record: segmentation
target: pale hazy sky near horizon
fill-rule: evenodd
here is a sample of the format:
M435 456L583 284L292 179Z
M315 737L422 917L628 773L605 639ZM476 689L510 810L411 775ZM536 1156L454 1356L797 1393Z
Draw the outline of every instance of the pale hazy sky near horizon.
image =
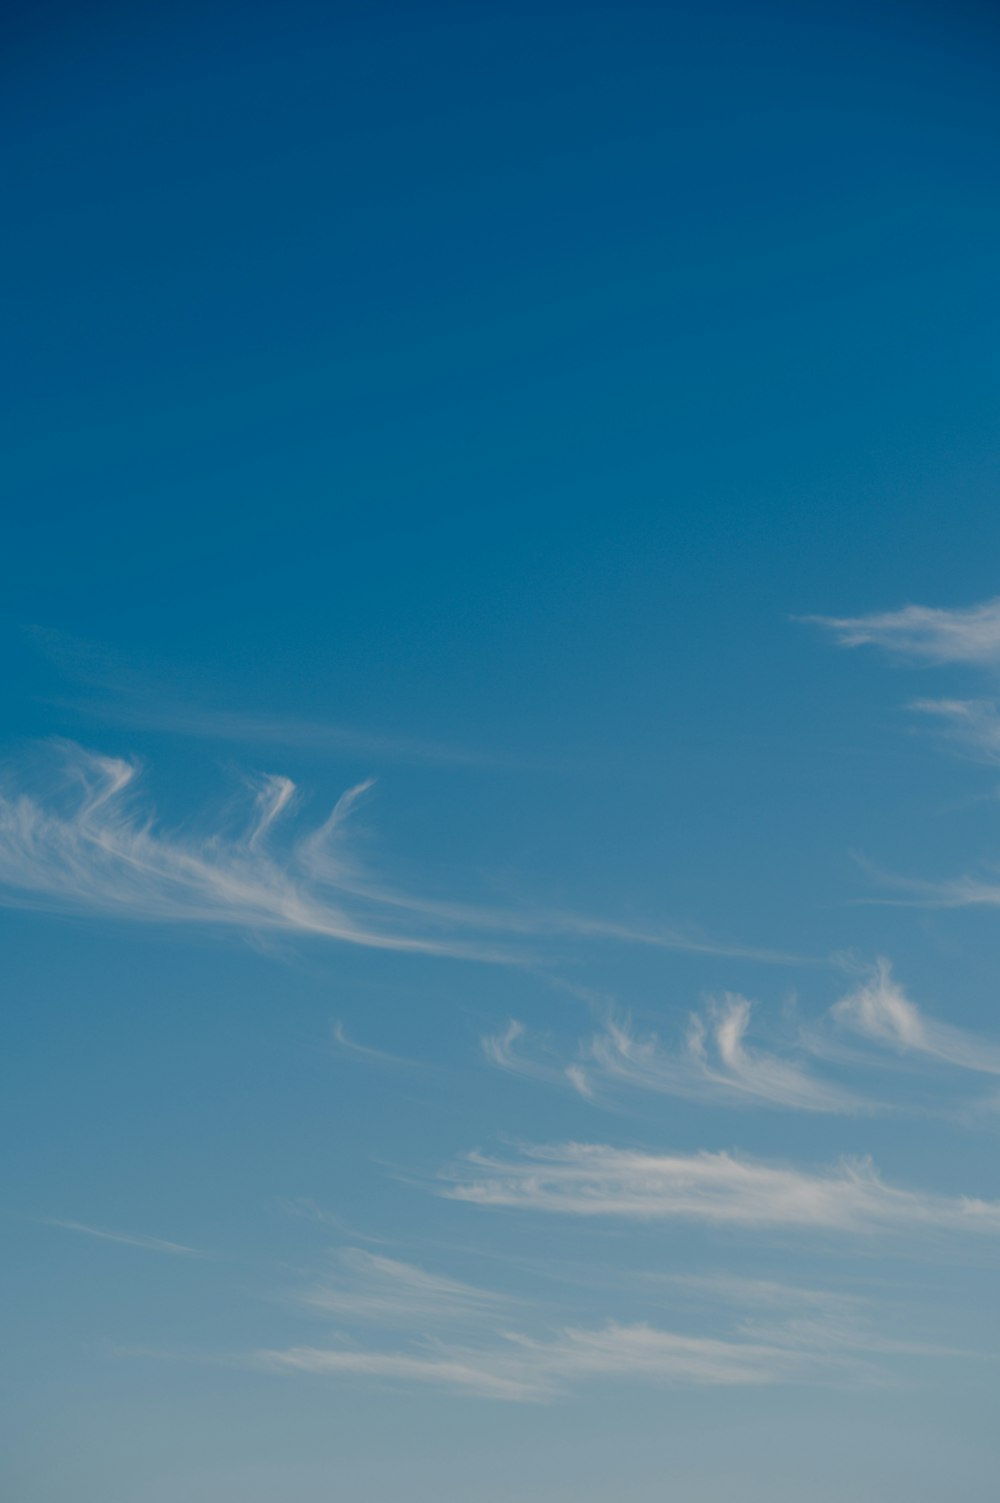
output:
M5 346L0 917L4 961L2 1491L14 1503L438 1503L991 1502L995 1498L1000 1226L1000 548L997 489L1000 28L985 5L714 4L22 6L4 23Z

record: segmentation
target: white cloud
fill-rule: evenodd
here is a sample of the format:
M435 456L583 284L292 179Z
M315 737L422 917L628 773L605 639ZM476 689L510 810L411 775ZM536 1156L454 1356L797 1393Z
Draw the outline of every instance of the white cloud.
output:
M532 1058L516 1047L527 1037L523 1025L513 1020L504 1033L482 1039L487 1058L500 1067L543 1082L564 1084L567 1079L586 1097L594 1097L596 1086L625 1086L732 1106L755 1104L821 1112L855 1112L871 1105L848 1089L817 1079L803 1064L747 1045L746 1039L753 1005L744 997L727 992L708 1006L704 1015L691 1015L684 1043L672 1051L663 1047L655 1035L637 1038L628 1019L609 1018L602 1031L583 1043L581 1052L588 1069L576 1063L561 1067Z
M864 982L833 1006L832 1015L839 1023L869 1038L903 1052L919 1053L964 1068L989 1074L1000 1074L1000 1047L954 1026L927 1018L893 978L888 961L880 959Z
M716 1273L702 1274L645 1272L639 1276L645 1284L681 1290L686 1296L693 1297L711 1305L721 1304L746 1309L789 1312L818 1311L826 1315L855 1315L868 1303L861 1295L798 1285L783 1281Z
M481 1206L552 1212L583 1217L610 1217L649 1220L687 1220L749 1228L776 1227L861 1233L928 1228L1000 1233L1000 1203L910 1191L886 1184L869 1161L841 1161L823 1172L811 1172L719 1152L660 1154L599 1144L566 1143L525 1148L520 1159L503 1162L474 1153L444 1176L443 1196Z
M593 1092L587 1073L580 1065L572 1064L564 1067L547 1063L528 1057L515 1046L526 1037L526 1029L520 1021L511 1019L503 1032L495 1035L486 1035L480 1040L483 1052L491 1063L511 1073L545 1083L571 1087L587 1099L591 1099Z
M282 1350L261 1351L255 1356L255 1364L277 1371L296 1371L325 1376L348 1374L399 1382L415 1382L453 1389L475 1396L516 1401L540 1400L552 1395L552 1385L525 1373L525 1365L460 1352L384 1352L355 1348L323 1348L300 1346Z
M951 739L965 746L977 760L989 764L1000 763L1000 710L992 700L919 699L910 703L911 709L934 718L943 725Z
M587 1100L595 1099L595 1092L589 1075L580 1065L570 1064L565 1069L565 1076L575 1090Z
M179 1256L202 1257L206 1255L192 1247L152 1236L109 1230L67 1219L47 1217L37 1219L39 1223L103 1240L138 1248L143 1250Z
M782 966L793 965L822 965L827 963L827 958L800 954L788 951L727 941L705 934L690 926L684 927L639 923L627 924L557 911L547 911L540 919L541 926L551 932L614 941L689 954L726 957Z
M481 1040L482 1049L487 1058L499 1067L514 1073L536 1076L543 1075L547 1077L551 1073L524 1057L516 1051L515 1046L525 1033L524 1025L520 1021L511 1019L501 1033L494 1035L484 1035Z
M296 1301L318 1312L352 1322L401 1324L463 1320L485 1315L494 1316L510 1302L498 1294L424 1270L418 1266L357 1248L345 1248L336 1254L334 1270L324 1278L296 1292Z
M552 1322L530 1334L498 1323L518 1301L382 1256L352 1248L339 1252L333 1275L293 1296L301 1306L320 1318L335 1317L343 1328L332 1340L259 1350L235 1361L277 1373L424 1385L470 1396L521 1402L547 1402L587 1383L614 1381L693 1386L738 1386L812 1382L885 1383L891 1373L872 1356L940 1356L943 1349L885 1337L870 1325L870 1302L853 1295L752 1278L711 1275L615 1273L614 1288L648 1300L663 1288L671 1289L674 1318L687 1328L694 1317L703 1329L666 1329L645 1319L607 1320L593 1326ZM397 1329L395 1336L366 1337L364 1327Z
M418 1068L418 1062L359 1042L348 1036L343 1020L335 1020L331 1027L331 1037L335 1045L342 1051L368 1061L373 1064L411 1068Z
M199 836L161 832L150 814L137 809L130 797L139 773L133 764L66 746L62 786L45 803L27 793L0 795L0 880L11 902L64 910L81 909L127 918L168 923L213 924L314 935L380 948L478 955L481 949L452 938L382 926L377 896L364 905L350 900L356 872L343 838L343 824L369 783L347 791L323 825L294 842L281 859L271 854L268 841L281 814L288 809L295 789L287 778L267 777L254 784L251 816L244 830L233 838L218 830Z
M608 1321L590 1329L567 1324L537 1336L501 1329L475 1342L427 1339L403 1349L379 1349L343 1342L334 1346L303 1345L255 1353L251 1363L276 1371L331 1376L347 1375L443 1387L471 1396L527 1402L548 1401L583 1383L605 1380L691 1386L739 1386L813 1382L884 1383L890 1371L872 1362L872 1357L972 1356L976 1354L886 1335L871 1326L867 1301L855 1296L755 1279L665 1275L660 1282L674 1282L683 1294L685 1315L705 1304L755 1312L727 1330L709 1333L667 1329L644 1321Z
M706 1386L745 1386L828 1378L846 1367L855 1382L865 1374L865 1365L799 1342L794 1344L682 1334L641 1323L625 1324L610 1322L597 1329L564 1328L546 1341L507 1333L491 1347L473 1348L435 1343L412 1351L378 1351L348 1347L322 1348L303 1346L257 1353L254 1363L279 1371L297 1371L323 1375L365 1375L386 1380L443 1386L472 1396L519 1401L546 1401L582 1382L605 1379Z
M405 894L365 875L348 850L345 825L371 781L349 788L320 827L275 847L276 826L293 805L296 790L289 779L271 774L252 783L252 813L243 831L233 835L224 824L199 835L166 831L135 800L139 769L126 760L98 755L66 742L61 777L41 796L12 785L0 789L0 902L63 911L84 911L150 922L230 926L243 930L309 935L369 947L508 963L529 958L509 944L511 936L573 936L777 962L790 959L777 952L728 945L667 928L630 928L571 914L480 907Z
M713 1100L733 1105L752 1103L823 1112L850 1112L865 1108L863 1100L844 1088L818 1080L801 1064L749 1046L746 1041L753 1005L743 996L727 993L707 1008L706 1016L692 1015L683 1049L667 1052L654 1036L637 1040L628 1023L610 1021L604 1031L591 1040L587 1051L604 1074L631 1085L692 1098Z
M869 875L886 889L895 892L896 896L866 899L865 902L892 907L918 907L932 909L950 909L1000 906L1000 881L989 877L966 874L938 879L915 878L888 871L859 856L857 861Z
M800 619L821 625L832 631L843 646L874 645L896 654L932 664L965 664L990 665L1000 662L1000 601L999 597L975 606L950 610L909 605L899 610L852 617L809 616Z

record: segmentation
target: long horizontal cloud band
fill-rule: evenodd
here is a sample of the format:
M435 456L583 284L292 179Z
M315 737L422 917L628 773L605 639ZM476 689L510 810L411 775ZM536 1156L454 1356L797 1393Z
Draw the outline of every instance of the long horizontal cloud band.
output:
M607 1320L597 1326L562 1324L531 1335L510 1328L510 1313L519 1302L381 1255L345 1248L325 1278L294 1296L316 1318L332 1318L349 1329L332 1342L258 1351L242 1361L278 1373L423 1385L476 1397L527 1402L546 1402L580 1383L607 1380L692 1386L735 1386L812 1382L885 1383L891 1375L881 1359L976 1355L885 1333L872 1323L875 1308L864 1298L827 1289L716 1275L635 1275L631 1283L647 1297L669 1289L671 1303L688 1323L693 1312L702 1329L666 1329L647 1320ZM422 1335L400 1344L400 1332L442 1327L464 1326L446 1337ZM394 1342L373 1344L370 1328L397 1327ZM724 1329L704 1329L708 1320Z
M659 1154L595 1144L572 1143L527 1148L520 1159L503 1161L475 1155L448 1173L441 1195L481 1206L552 1212L581 1217L614 1217L643 1220L685 1220L750 1227L780 1227L862 1233L925 1228L1000 1233L1000 1202L916 1192L888 1185L869 1161L842 1161L824 1172L811 1172L718 1152Z
M506 1344L480 1350L435 1344L423 1351L378 1351L369 1349L300 1347L257 1353L254 1364L278 1371L297 1371L320 1375L361 1375L393 1381L428 1383L482 1397L518 1401L538 1401L554 1397L571 1383L602 1378L623 1378L652 1382L721 1386L775 1384L843 1368L843 1356L759 1342L684 1335L643 1324L623 1325L611 1323L595 1330L568 1328L547 1341L509 1335ZM849 1371L856 1382L860 1364L852 1362Z
M297 792L290 779L270 774L254 781L252 814L243 832L232 836L226 823L199 837L166 832L134 802L138 768L125 760L100 756L64 743L61 776L44 798L18 789L0 789L0 901L64 911L81 911L161 923L206 924L315 936L363 946L507 963L522 957L511 942L557 936L604 940L781 963L796 959L776 951L724 944L670 928L640 928L573 914L495 909L408 895L367 876L352 857L347 840L347 820L371 785L368 781L346 791L322 825L276 846L275 828L292 807Z

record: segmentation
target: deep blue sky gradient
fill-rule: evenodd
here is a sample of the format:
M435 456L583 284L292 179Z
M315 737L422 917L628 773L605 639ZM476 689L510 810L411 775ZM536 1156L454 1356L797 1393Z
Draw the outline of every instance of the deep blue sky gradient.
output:
M1 911L9 1068L4 1088L7 1452L16 1503L441 1499L630 1503L994 1497L993 1358L891 1356L885 1386L671 1387L595 1382L539 1408L366 1379L261 1373L246 1354L325 1339L288 1296L342 1244L364 1246L525 1302L505 1323L528 1331L626 1321L697 1325L697 1310L650 1305L635 1270L704 1271L862 1291L913 1344L997 1350L989 1245L910 1253L656 1223L597 1224L482 1210L432 1195L435 1173L467 1151L573 1139L688 1153L725 1150L809 1167L871 1152L890 1183L997 1199L996 1116L965 1120L915 1068L890 1070L883 1115L829 1117L638 1094L613 1108L490 1068L479 1045L514 1016L565 1058L610 1003L672 1042L701 998L729 990L816 1018L849 988L843 967L885 954L927 1013L996 1039L996 924L990 913L873 905L884 890L863 863L932 881L988 862L996 846L995 772L953 755L905 707L913 698L990 694L978 667L918 668L837 645L799 617L974 604L997 594L999 29L987 6L590 5L22 7L8 22L1 101L5 339L2 755L11 783L51 790L52 737L142 764L141 795L170 831L229 827L240 777L280 772L300 784L307 826L360 779L377 777L356 836L364 863L420 897L588 917L802 957L791 965L548 933L527 964L488 965L212 926L143 924L45 903ZM48 1218L193 1244L211 1258L178 1259L46 1224ZM416 1064L376 1064L330 1043L336 1018L351 1038Z

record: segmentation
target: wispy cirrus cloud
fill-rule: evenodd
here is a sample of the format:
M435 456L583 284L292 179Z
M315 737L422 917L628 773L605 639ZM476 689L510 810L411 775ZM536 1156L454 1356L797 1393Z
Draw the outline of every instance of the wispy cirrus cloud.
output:
M962 873L956 876L940 878L917 878L886 870L863 858L857 858L865 871L885 889L895 895L861 900L867 903L893 907L918 907L932 909L942 909L983 907L988 908L1000 906L1000 876L992 875L993 868L987 867L985 875Z
M84 911L151 922L233 926L242 929L311 935L374 948L499 959L499 953L426 922L420 929L385 922L387 908L396 916L400 906L371 886L359 897L359 875L344 838L347 819L371 785L368 781L346 791L325 821L296 838L277 856L269 843L277 821L291 806L295 788L287 778L268 775L255 781L249 818L237 835L226 834L224 825L199 836L164 831L133 799L139 769L124 759L99 756L67 743L63 748L61 776L45 800L23 791L0 793L0 885L6 902L65 911Z
M664 1046L655 1034L638 1037L629 1019L610 1016L601 1030L580 1044L580 1061L560 1067L524 1053L522 1045L527 1033L522 1023L513 1020L503 1034L488 1036L481 1041L487 1057L499 1067L541 1082L570 1084L590 1099L603 1090L626 1087L728 1106L760 1105L818 1112L849 1113L874 1109L874 1104L845 1087L819 1079L803 1062L751 1046L747 1041L753 1005L743 996L726 993L710 1002L703 1013L691 1014L684 1039L673 1050Z
M381 1065L406 1069L419 1068L419 1062L357 1041L349 1036L342 1020L335 1020L331 1027L331 1039L338 1050L344 1053L366 1061L374 1065Z
M871 645L898 656L930 664L968 664L984 666L1000 663L1000 597L970 607L947 609L910 605L897 610L852 617L806 616L799 619L832 631L840 645L851 647Z
M543 909L514 909L447 901L399 891L362 869L347 841L349 819L373 783L369 779L345 791L323 823L279 840L297 796L289 778L270 774L251 780L249 816L234 833L229 815L197 834L190 819L183 832L164 829L151 809L138 803L139 768L133 761L92 753L72 743L60 743L61 764L40 793L9 773L0 789L0 903L68 912L85 912L155 923L226 926L240 930L317 937L366 947L507 963L529 959L512 941L578 938L782 962L792 959L778 952L717 942L683 930L627 925Z
M72 1232L100 1240L125 1245L147 1251L185 1257L207 1257L204 1252L189 1246L153 1236L107 1229L69 1219L50 1217L29 1218L40 1224Z
M910 605L899 610L854 617L805 616L796 619L821 626L832 632L840 645L851 647L870 645L923 666L963 666L995 671L1000 665L1000 596L974 606L950 610ZM936 721L947 737L974 758L988 764L1000 763L1000 703L995 698L921 697L910 701L908 709Z
M654 1035L638 1039L628 1022L609 1021L604 1030L590 1040L587 1051L605 1077L650 1090L731 1105L757 1104L819 1112L856 1112L873 1106L849 1089L818 1079L804 1064L749 1045L747 1038L752 1012L750 1000L737 994L727 993L710 1003L703 1014L691 1014L683 1046L673 1050L665 1049Z
M475 1205L551 1212L580 1217L609 1217L644 1220L682 1220L749 1228L780 1228L869 1234L922 1228L1000 1234L1000 1202L906 1190L886 1183L869 1160L840 1161L826 1171L808 1171L721 1152L686 1154L655 1153L600 1144L569 1143L526 1147L519 1158L505 1161L474 1154L444 1174L440 1195Z
M481 1046L487 1059L501 1069L539 1082L571 1087L586 1098L590 1098L593 1093L587 1072L578 1064L560 1065L537 1059L524 1053L519 1046L527 1036L527 1029L519 1020L511 1019L501 1033L483 1036Z
M872 1317L886 1317L885 1304L858 1293L773 1280L718 1274L666 1274L645 1274L645 1282L679 1292L708 1309L728 1308L736 1318L739 1334L785 1346L802 1346L819 1350L935 1356L970 1356L974 1353L913 1337L902 1338L879 1327ZM913 1312L909 1311L907 1323L912 1332Z
M324 1346L304 1345L255 1352L247 1361L273 1371L329 1377L347 1376L448 1389L467 1396L522 1402L548 1402L583 1385L610 1381L659 1385L716 1387L814 1383L885 1384L893 1379L885 1358L963 1357L983 1355L886 1333L873 1323L871 1301L846 1294L760 1280L678 1275L674 1281L686 1317L697 1310L702 1326L712 1319L713 1329L672 1329L644 1320L608 1320L596 1326L562 1325L532 1335L502 1327L476 1337L426 1338L403 1347L382 1348L345 1341Z
M427 1270L410 1263L354 1247L338 1250L333 1259L333 1266L325 1276L296 1291L293 1299L317 1313L353 1323L436 1324L496 1316L514 1302L501 1295Z
M864 981L833 1006L831 1013L836 1021L871 1040L901 1052L928 1056L941 1062L988 1074L1000 1075L1000 1046L959 1028L930 1018L907 996L903 988L895 981L888 961L880 958Z
M795 1284L790 1282L721 1273L697 1274L648 1271L639 1276L646 1284L663 1286L711 1306L724 1305L743 1311L779 1311L795 1316L803 1311L818 1312L826 1316L855 1316L870 1303L863 1296L853 1293Z
M789 1343L781 1340L777 1301L764 1302L776 1330L769 1342L662 1330L643 1322L625 1324L611 1320L592 1330L565 1326L534 1336L496 1325L522 1302L410 1264L356 1248L338 1250L332 1270L317 1282L293 1292L294 1301L320 1318L331 1318L357 1331L366 1327L414 1328L425 1333L407 1346L385 1349L342 1337L332 1346L301 1345L256 1353L249 1361L272 1370L328 1376L346 1375L448 1388L471 1396L534 1402L551 1399L584 1380L600 1378L710 1385L778 1382L838 1365L804 1350L807 1345L797 1334ZM460 1327L462 1333L445 1339L435 1332L442 1327ZM829 1307L811 1302L810 1313ZM792 1301L791 1310L799 1312L802 1303Z
M714 1274L629 1273L620 1269L607 1287L663 1308L666 1290L676 1323L668 1327L644 1319L606 1319L594 1324L554 1320L551 1309L544 1324L531 1331L511 1328L511 1315L539 1315L538 1305L356 1247L338 1249L324 1275L290 1293L290 1303L336 1330L321 1343L301 1342L206 1360L288 1375L427 1387L469 1397L524 1403L546 1403L570 1394L583 1385L616 1382L693 1387L757 1386L787 1383L883 1385L894 1380L888 1357L981 1356L886 1334L873 1324L873 1315L886 1313L861 1296L776 1281Z
M831 629L841 646L873 645L899 657L930 666L958 665L994 671L1000 666L1000 596L969 607L948 609L909 605L899 610L855 617L810 616L799 618ZM908 708L937 721L950 739L964 747L974 758L992 766L1000 762L1000 702L992 698L916 698ZM897 891L897 898L885 900L896 904L945 908L1000 906L1000 882L994 876L965 874L939 880L900 877L880 871L864 863L882 884Z
M909 709L932 718L942 727L949 740L962 746L972 758L989 766L1000 762L1000 708L995 701L983 699L919 699L911 702Z
M428 1384L472 1396L519 1402L545 1402L584 1382L609 1379L690 1386L747 1386L826 1378L844 1371L844 1363L819 1349L678 1333L641 1323L625 1324L610 1322L596 1329L564 1328L545 1340L507 1333L487 1348L433 1342L423 1349L383 1351L368 1348L303 1346L258 1352L251 1361L272 1371L369 1377L394 1382ZM857 1382L864 1368L856 1361L850 1365L850 1376Z

